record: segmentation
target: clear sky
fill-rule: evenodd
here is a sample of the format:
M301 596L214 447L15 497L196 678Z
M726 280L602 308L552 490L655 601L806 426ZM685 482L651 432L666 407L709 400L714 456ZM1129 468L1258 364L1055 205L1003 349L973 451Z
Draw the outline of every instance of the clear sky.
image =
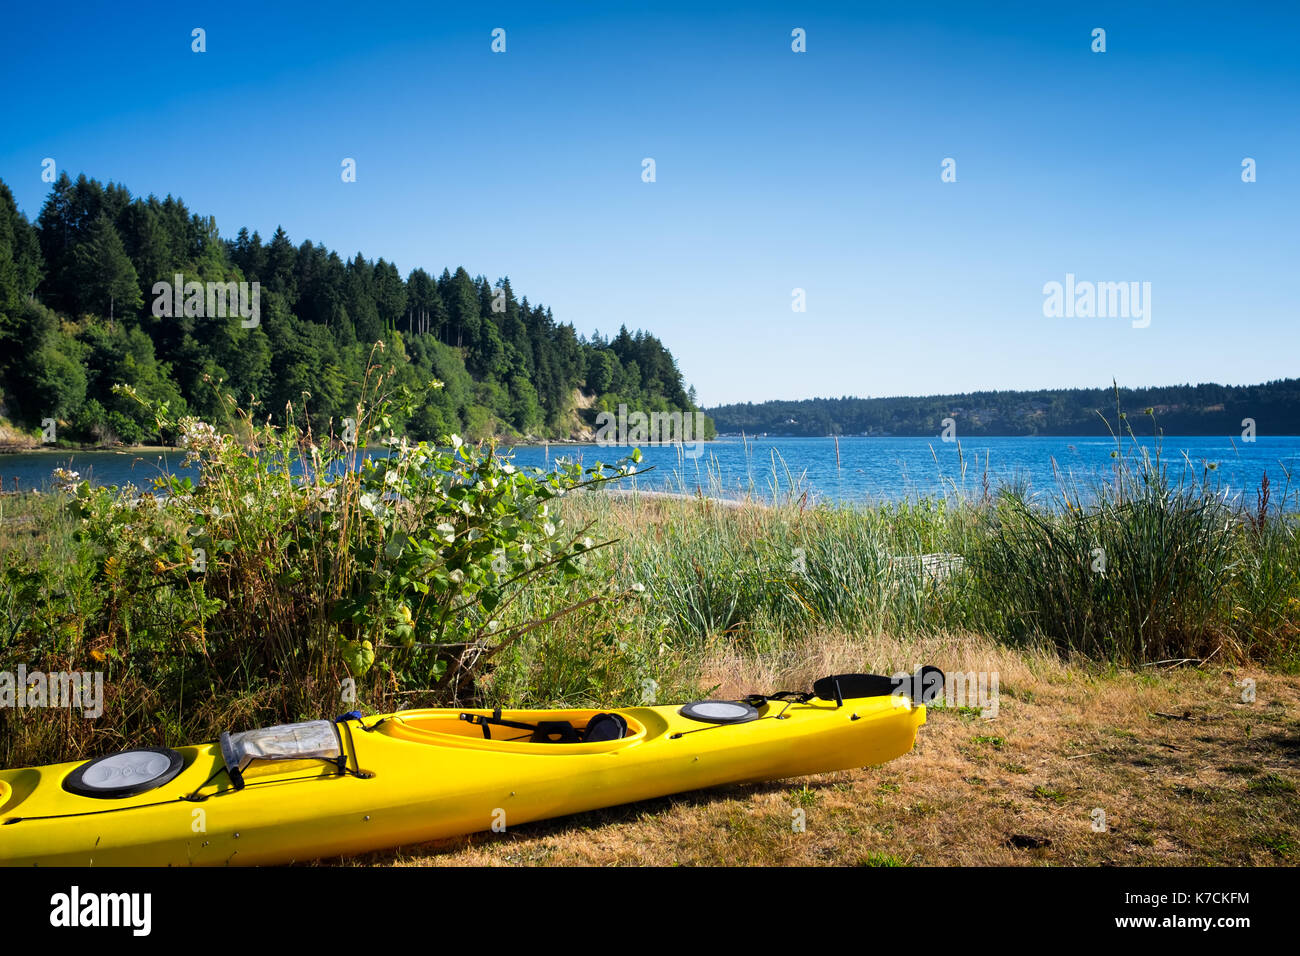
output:
M46 195L40 161L52 156L60 169L124 183L137 194L177 194L231 237L242 225L392 261L401 269L454 267L500 278L584 332L646 327L665 341L704 403L819 396L916 394L984 389L1261 381L1300 374L1300 5L865 3L748 3L312 4L10 4L5 11L0 175L33 219ZM1151 282L1151 325L1136 329L1128 319L1043 316L1043 286L1070 273L1082 281ZM207 53L191 53L192 28L206 29ZM356 158L357 182L341 182L342 158ZM806 29L807 53L791 51L793 28ZM1243 184L1241 161L1257 160L1257 182ZM491 30L506 29L506 53L493 54ZM941 162L955 159L957 182L940 182ZM792 312L792 289L806 290L807 312ZM1091 52L1095 27L1106 29L1106 53ZM655 159L657 181L642 182L643 158Z

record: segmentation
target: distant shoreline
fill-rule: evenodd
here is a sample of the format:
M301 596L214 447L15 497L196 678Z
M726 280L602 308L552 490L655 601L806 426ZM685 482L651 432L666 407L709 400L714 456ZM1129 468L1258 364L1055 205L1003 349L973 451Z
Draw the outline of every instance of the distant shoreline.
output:
M769 432L718 432L716 439L747 439L815 440L898 439L916 440L921 439L943 440L938 433L871 435L864 434L816 435ZM1119 437L1127 441L1133 437L1126 433L1121 436L1104 433L1070 434L1018 434L969 433L959 436L956 440L964 443L976 440L990 439L1043 440L1057 441L1066 440L1103 440L1112 441ZM1154 435L1138 433L1136 437L1143 440L1154 438L1173 440L1188 438L1226 438L1239 442L1243 440L1239 432L1229 433L1214 431L1198 432L1170 432ZM1300 438L1300 432L1271 432L1259 437L1280 438Z
M0 456L37 453L44 454L107 453L128 454L151 453L184 453L185 449L179 446L150 445L78 446L55 446L35 444L29 447L0 446ZM595 447L617 449L637 447L670 447L678 443L662 443L646 442L636 444L604 445L592 440L570 439L540 440L536 439L515 441L507 438L497 437L490 440L501 446L516 448L579 447ZM382 444L366 446L367 450L384 448ZM712 440L699 439L700 443ZM695 444L697 440L693 439L689 444Z
M55 446L35 444L27 447L7 443L0 446L0 457L37 454L55 456L88 453L130 455L184 453L185 449L179 446L154 445L72 446ZM692 440L688 445L699 443L709 444L739 440L825 441L838 439L843 441L893 439L943 441L938 434L876 435L828 435L820 436L762 432L750 433L718 433L713 439ZM512 448L588 447L609 449L613 451L632 448L671 447L680 443L662 443L646 442L634 444L604 445L593 440L573 439L538 440L514 440L498 436L490 440L501 446ZM1028 435L1006 434L967 434L950 443L970 444L987 439L1062 441L1114 441L1119 436L1127 443L1135 437L1129 435L1117 436L1105 434L1042 434ZM1235 443L1243 441L1240 435L1215 432L1181 432L1157 435L1137 434L1136 438L1143 442L1157 438L1163 441L1174 441L1191 438L1224 438ZM1258 436L1262 438L1298 438L1300 432L1282 432ZM381 449L383 445L373 445L366 449Z
M8 447L0 446L0 456L18 454L71 454L88 452L103 453L133 454L155 452L160 453L184 451L174 446L147 445L117 446L54 446L37 444L30 447Z

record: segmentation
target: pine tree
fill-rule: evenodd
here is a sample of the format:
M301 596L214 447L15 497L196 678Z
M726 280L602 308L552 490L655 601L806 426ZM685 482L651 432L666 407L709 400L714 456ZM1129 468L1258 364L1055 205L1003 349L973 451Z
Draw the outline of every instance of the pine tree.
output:
M18 209L8 185L0 182L0 315L14 312L31 296L42 277L43 265L36 233L24 215Z
M282 295L291 309L296 303L298 293L295 280L296 253L283 227L278 227L267 247L266 275L263 280L270 291Z
M105 214L101 214L90 227L86 240L75 248L75 274L80 287L81 302L93 310L107 309L110 324L118 311L132 316L142 307L143 301L136 271L114 226Z

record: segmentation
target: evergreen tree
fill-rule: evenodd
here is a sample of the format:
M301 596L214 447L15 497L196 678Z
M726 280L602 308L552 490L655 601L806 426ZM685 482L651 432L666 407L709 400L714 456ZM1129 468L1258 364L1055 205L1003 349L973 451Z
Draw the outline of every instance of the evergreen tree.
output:
M76 247L74 274L78 283L81 303L84 307L108 316L110 323L118 313L134 317L143 303L136 271L115 228L106 214L101 213L90 227L85 241Z
M278 227L266 249L266 275L262 280L269 290L283 296L287 305L291 308L296 304L297 292L295 276L296 252L283 227Z
M37 234L23 214L18 210L11 191L7 185L0 181L0 322L5 315L15 313L34 292L42 277L43 266Z

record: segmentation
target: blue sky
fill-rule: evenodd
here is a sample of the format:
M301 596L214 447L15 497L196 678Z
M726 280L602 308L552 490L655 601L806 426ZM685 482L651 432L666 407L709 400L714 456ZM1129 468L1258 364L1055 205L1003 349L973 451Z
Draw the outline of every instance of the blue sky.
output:
M704 404L824 395L895 395L987 389L1261 381L1299 374L1300 60L1295 47L1300 7L1109 4L746 4L326 4L114 5L10 6L0 114L0 175L33 219L45 198L41 159L145 193L176 194L231 236L242 225L396 262L402 271L458 265L512 285L585 333L644 326L665 340ZM1043 285L1070 273L1082 280L1151 282L1151 326L1136 330L1126 318L1045 318ZM207 30L207 53L191 53L191 28ZM357 159L357 183L340 181L342 158ZM792 28L807 30L807 53L790 51ZM1241 182L1242 158L1256 159L1258 182ZM491 30L506 29L506 53L491 53ZM956 159L957 182L940 182L941 161ZM1107 52L1091 52L1093 28L1106 29ZM642 182L642 158L655 158L657 182ZM792 289L806 290L807 312L792 312Z

